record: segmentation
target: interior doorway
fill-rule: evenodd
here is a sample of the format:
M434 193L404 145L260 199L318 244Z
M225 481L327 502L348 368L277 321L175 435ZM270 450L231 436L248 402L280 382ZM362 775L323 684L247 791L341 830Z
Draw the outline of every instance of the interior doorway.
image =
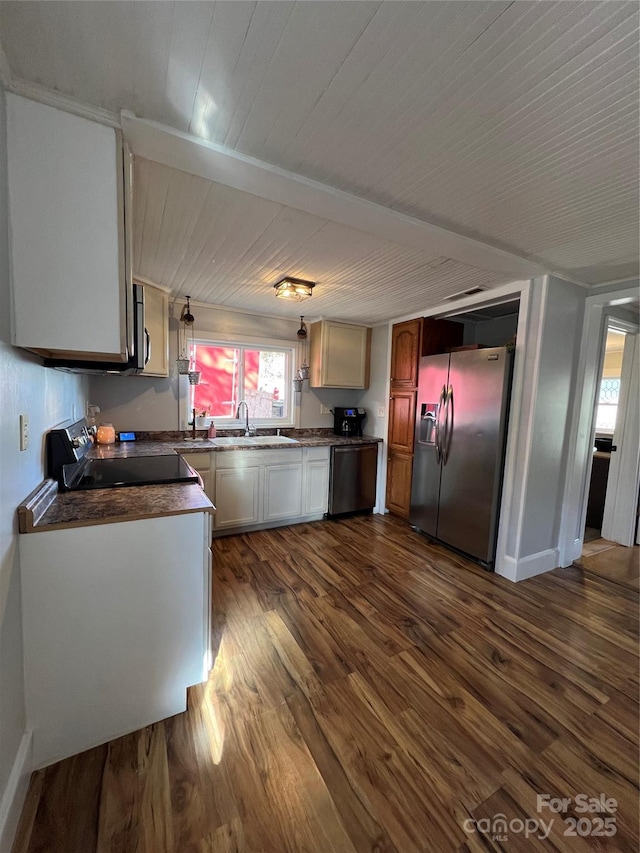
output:
M617 328L608 321L606 332L604 356L598 382L595 409L595 429L593 454L583 541L587 544L601 537L608 481L611 462L613 439L618 413L623 356L626 332Z
M638 384L638 369L637 326L610 317L607 322L605 344L595 399L593 453L585 519L583 556L611 547L614 543L629 547L637 540L638 511L638 494L640 478L640 454L638 450L638 426L640 407Z
M598 382L603 361L604 344L608 322L611 317L622 320L629 327L628 331L637 333L639 324L640 289L638 280L631 280L616 287L611 286L601 292L586 297L582 340L576 374L576 390L569 430L567 453L567 477L564 491L559 540L559 561L561 566L568 566L581 559L595 435L595 407L599 394ZM639 443L636 439L635 453L639 452ZM632 441L626 444L631 449Z

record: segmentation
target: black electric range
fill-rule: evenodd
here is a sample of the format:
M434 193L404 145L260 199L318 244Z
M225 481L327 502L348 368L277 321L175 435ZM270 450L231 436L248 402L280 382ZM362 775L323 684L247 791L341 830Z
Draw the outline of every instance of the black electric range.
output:
M68 491L120 487L182 483L200 482L199 476L182 457L176 454L103 459L87 459L92 444L85 419L65 428L52 430L47 435L47 452L48 476L58 481L59 491Z

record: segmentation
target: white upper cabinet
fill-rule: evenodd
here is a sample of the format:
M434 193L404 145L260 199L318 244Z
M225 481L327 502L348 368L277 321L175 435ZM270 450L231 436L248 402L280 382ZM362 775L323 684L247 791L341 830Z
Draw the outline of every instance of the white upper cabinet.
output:
M363 389L369 387L370 348L371 330L367 327L331 321L322 321L311 324L310 332L310 376L309 383L311 387L330 388Z
M88 357L103 361L123 361L127 356L123 154L120 131L10 93L6 97L11 265L13 296L13 344L46 355L57 355L71 359Z

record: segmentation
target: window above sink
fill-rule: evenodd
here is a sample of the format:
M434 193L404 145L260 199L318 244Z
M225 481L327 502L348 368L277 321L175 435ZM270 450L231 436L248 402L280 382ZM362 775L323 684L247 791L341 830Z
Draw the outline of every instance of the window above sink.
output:
M190 422L194 407L197 415L211 418L218 428L236 428L240 424L236 417L241 400L247 403L249 421L252 427L277 427L294 426L293 378L296 367L296 346L284 346L279 342L208 339L197 333L190 347L191 369L200 372L200 384L188 386L183 412L185 423ZM241 419L244 426L244 410Z

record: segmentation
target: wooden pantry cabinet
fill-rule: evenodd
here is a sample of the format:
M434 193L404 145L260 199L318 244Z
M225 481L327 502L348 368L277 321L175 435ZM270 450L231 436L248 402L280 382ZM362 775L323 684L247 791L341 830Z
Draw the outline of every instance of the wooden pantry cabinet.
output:
M462 344L464 327L458 322L430 318L418 318L393 325L391 349L386 505L390 513L405 519L409 518L411 494L414 442L415 416L417 403L420 361L421 356L437 354Z
M423 318L416 319L393 325L392 332L390 379L386 505L391 514L408 519L410 506L415 418L419 363L422 347Z

